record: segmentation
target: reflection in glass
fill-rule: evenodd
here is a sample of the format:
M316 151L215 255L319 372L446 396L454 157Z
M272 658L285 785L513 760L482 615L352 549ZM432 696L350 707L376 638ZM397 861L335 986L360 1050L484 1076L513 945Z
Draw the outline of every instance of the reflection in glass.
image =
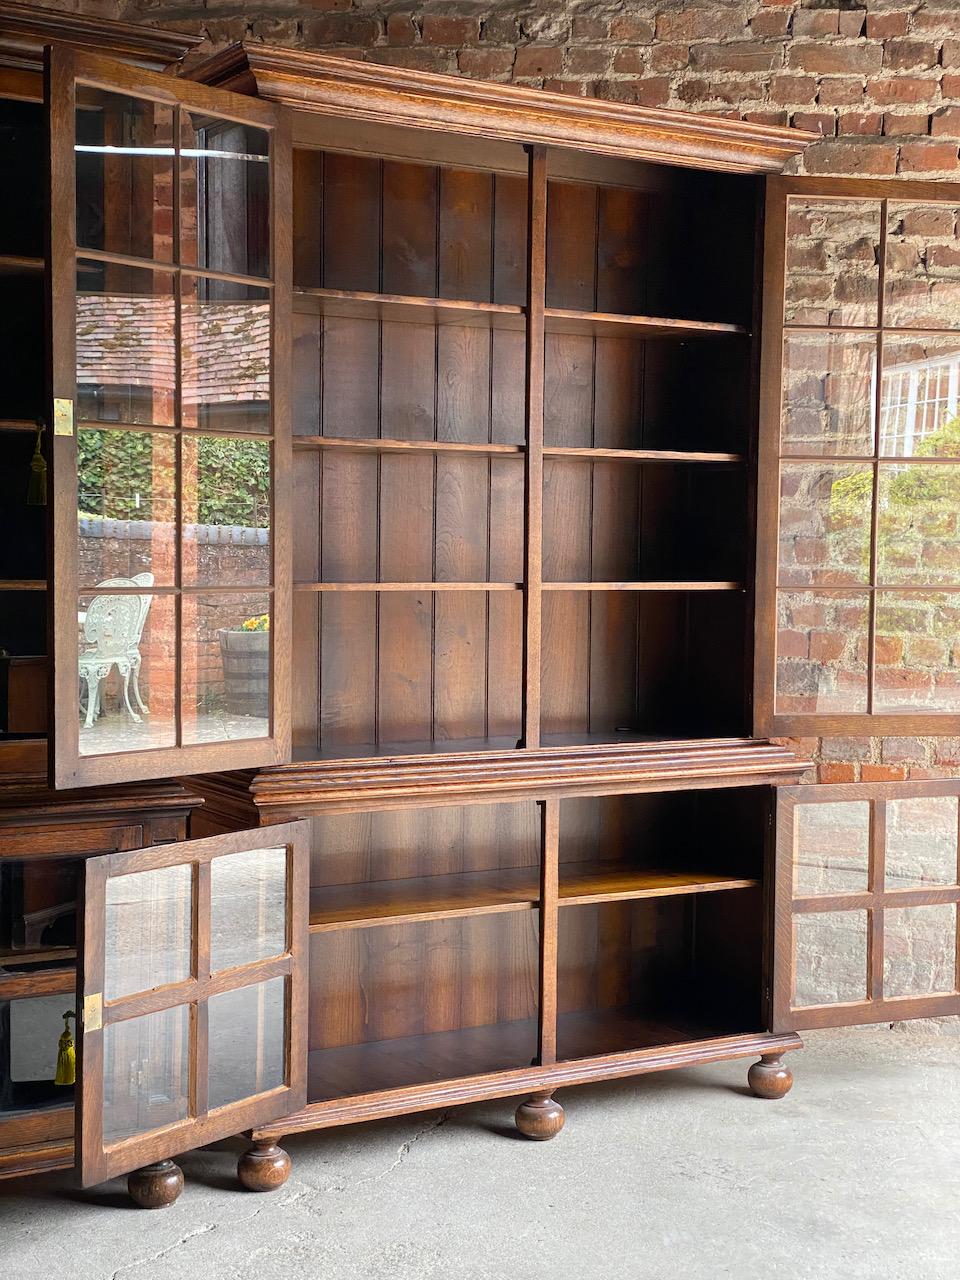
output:
M867 684L869 597L867 593L823 594L812 591L779 591L777 607L776 709L779 714L862 712L867 711Z
M271 312L270 289L186 275L182 280L182 425L203 429L269 432L271 423Z
M866 910L805 913L794 916L794 967L795 979L794 1006L801 1007L839 1003L866 999L867 991L868 919Z
M264 982L212 996L208 1003L208 1106L210 1110L283 1086L285 1076L285 978L277 977Z
M885 334L883 338L883 371L880 412L880 456L925 457L960 457L960 337L928 337L921 334Z
M64 1012L76 1010L76 997L72 991L54 995L0 1000L0 1113L73 1106L75 1088L71 1085L59 1085L55 1082L59 1038L64 1028ZM63 1137L72 1133L72 1115L64 1126Z
M796 833L794 867L794 892L797 897L867 891L870 837L870 804L865 801L798 804L795 809Z
M252 439L185 435L183 441L183 581L185 585L210 585L269 586L272 574L270 535L271 499L271 448L269 442Z
M78 83L76 91L76 145L77 246L168 262L173 258L173 111L169 106Z
M960 627L960 592L928 591L878 592L876 613L876 668L874 674L874 711L887 713L936 712L960 712L960 676L954 666Z
M112 877L106 881L104 1000L110 1000L188 979L191 975L192 957L192 868L188 865L177 865Z
M923 796L886 801L886 827L885 886L887 890L957 885L958 881L958 800L957 796Z
M960 515L960 465L915 463L881 466L879 477L877 540L877 579L887 585L960 585L960 531L957 526Z
M783 454L840 455L863 456L873 454L877 338L873 335L786 332L783 342L781 437Z
M181 155L181 260L186 264L224 273L265 277L269 275L269 132L263 129L184 110L182 116Z
M106 1145L185 1120L189 1113L189 1006L176 1006L169 1009L105 1026L103 1032L103 1138Z
M270 597L266 594L185 594L182 601L183 622L182 663L183 695L183 743L212 742L265 737L269 735L270 645Z
M81 587L92 587L107 579L133 579L136 574L152 573L152 585L174 585L176 569L175 521L176 517L176 441L170 436L157 433L81 429L77 438L77 467L79 543L78 581Z
M957 952L957 905L951 904L884 909L884 963L883 990L885 998L892 998L954 992L957 988L956 962Z
M823 326L840 325L872 325L877 324L879 285L880 202L860 199L815 198L792 196L788 199L785 262L785 323Z
M77 415L80 420L166 426L174 423L176 370L174 277L171 272L82 260L78 264L76 314Z
M211 865L211 972L217 971L280 955L286 951L287 852L285 847L245 851L214 858Z
M960 279L956 269L960 253L959 206L952 204L908 204L891 201L888 206L884 300L884 322L888 327L960 329Z
M851 585L869 582L873 475L871 466L783 462L781 466L780 499L779 582L781 586L818 585Z
M87 756L175 745L176 622L174 596L150 594L150 573L127 579L109 579L97 585L104 590L85 593L79 597L78 618L80 753ZM109 589L123 586L143 587L142 593L115 594Z
M76 960L78 881L84 864L80 860L66 858L44 858L28 860L0 859L0 976L71 964Z

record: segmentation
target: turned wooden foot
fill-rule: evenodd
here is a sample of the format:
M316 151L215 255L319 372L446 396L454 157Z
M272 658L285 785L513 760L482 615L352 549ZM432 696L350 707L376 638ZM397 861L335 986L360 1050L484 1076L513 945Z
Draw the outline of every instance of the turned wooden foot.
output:
M553 1139L563 1128L565 1116L562 1106L549 1095L538 1094L531 1097L518 1106L515 1117L517 1127L523 1135L533 1140L542 1141Z
M127 1183L129 1195L141 1209L157 1209L167 1207L177 1200L183 1188L184 1180L182 1171L172 1160L166 1159L144 1167L129 1174Z
M748 1074L748 1084L753 1093L758 1097L772 1100L784 1097L789 1091L793 1082L792 1072L784 1065L780 1054L764 1054L759 1061L751 1065Z
M267 1192L277 1189L286 1182L290 1175L292 1164L290 1156L272 1140L254 1141L253 1146L239 1158L237 1169L237 1176L242 1185L248 1190L258 1192Z

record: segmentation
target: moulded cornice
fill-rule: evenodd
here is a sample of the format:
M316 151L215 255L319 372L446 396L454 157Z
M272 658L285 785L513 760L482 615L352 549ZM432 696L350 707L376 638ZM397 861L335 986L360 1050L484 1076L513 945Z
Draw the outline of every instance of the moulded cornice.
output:
M637 106L339 58L308 51L245 43L233 45L190 69L190 76L211 85L249 93L306 111L329 115L521 143L566 147L613 156L743 173L781 172L786 162L819 136L809 132L678 111Z

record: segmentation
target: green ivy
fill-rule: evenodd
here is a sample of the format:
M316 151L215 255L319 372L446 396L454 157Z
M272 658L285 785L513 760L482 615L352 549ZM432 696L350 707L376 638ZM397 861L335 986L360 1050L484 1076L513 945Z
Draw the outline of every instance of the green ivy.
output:
M165 437L155 456L154 441L162 438L145 433L85 430L78 435L78 505L81 515L128 520L172 520L174 487L173 450ZM270 499L270 445L265 441L206 436L196 437L197 468L190 467L184 496L189 520L195 507L197 523L262 528L269 527ZM195 500L188 487L199 476Z

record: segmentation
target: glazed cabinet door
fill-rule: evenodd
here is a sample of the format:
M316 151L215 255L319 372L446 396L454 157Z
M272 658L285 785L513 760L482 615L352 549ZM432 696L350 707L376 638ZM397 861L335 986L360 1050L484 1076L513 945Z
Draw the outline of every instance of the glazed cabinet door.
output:
M773 1030L781 1031L960 1014L958 978L958 832L960 828L960 780L897 783L801 786L778 788L774 947Z
M56 46L48 51L47 88L50 133L51 419L53 423L53 648L55 668L54 784L65 787L267 765L289 757L290 543L289 528L288 319L290 311L290 147L282 112L267 104Z
M754 730L758 736L841 734L955 734L960 732L960 689L952 657L960 618L960 276L960 184L804 178L768 179L766 204L756 606Z
M77 1148L84 1187L281 1117L306 1103L306 1034L309 853L305 823L290 823L87 860L83 923Z

